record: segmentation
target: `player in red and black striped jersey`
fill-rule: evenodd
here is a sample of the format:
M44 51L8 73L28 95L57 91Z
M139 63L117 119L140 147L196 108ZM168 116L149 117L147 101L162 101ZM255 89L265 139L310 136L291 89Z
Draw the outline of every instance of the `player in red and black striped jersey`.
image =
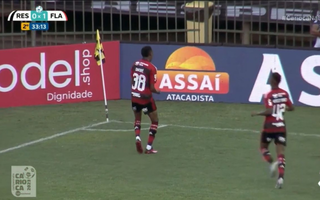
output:
M272 176L274 176L278 166L278 178L276 188L281 188L283 184L284 177L285 163L285 157L284 153L286 144L286 126L284 116L285 111L293 111L294 109L293 105L287 92L279 87L279 83L281 82L281 75L278 73L272 73L270 80L271 91L264 95L264 103L266 110L262 112L258 112L252 113L252 116L265 116L264 126L261 134L260 147L261 152L264 158L270 165L270 171ZM276 146L276 152L278 158L276 162L273 162L273 159L268 149L269 145L273 139Z
M145 154L153 154L158 152L152 148L153 143L158 126L158 119L157 108L155 102L151 93L155 93L159 94L161 92L159 90L155 89L154 84L156 83L157 79L156 80L157 69L151 62L153 56L153 52L151 46L146 46L141 49L142 59L135 62L131 69L131 94L132 108L134 113L135 119L134 126L136 138L136 148L139 153L143 153L140 135L141 125L142 112L148 115L151 121L151 125L149 131L148 143L146 147Z

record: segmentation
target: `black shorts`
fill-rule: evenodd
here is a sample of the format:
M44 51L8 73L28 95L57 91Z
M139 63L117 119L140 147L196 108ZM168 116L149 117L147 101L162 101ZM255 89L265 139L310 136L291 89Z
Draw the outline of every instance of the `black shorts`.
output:
M287 141L285 140L287 140L286 136L286 132L278 132L272 133L262 132L261 135L261 143L268 143L268 144L273 140L275 144L280 144L286 146Z
M157 108L154 100L152 99L149 103L145 104L141 104L133 102L132 103L132 107L133 111L140 112L142 111L144 114L148 114L153 112L157 110Z

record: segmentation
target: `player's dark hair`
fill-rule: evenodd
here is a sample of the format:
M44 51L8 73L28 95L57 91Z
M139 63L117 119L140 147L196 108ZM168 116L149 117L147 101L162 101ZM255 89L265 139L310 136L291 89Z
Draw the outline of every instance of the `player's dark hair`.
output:
M141 50L141 54L143 58L144 56L144 58L149 56L152 50L153 49L149 46L144 46Z
M273 74L272 72L272 77L274 81L278 84L281 82L281 75L279 73L275 72Z

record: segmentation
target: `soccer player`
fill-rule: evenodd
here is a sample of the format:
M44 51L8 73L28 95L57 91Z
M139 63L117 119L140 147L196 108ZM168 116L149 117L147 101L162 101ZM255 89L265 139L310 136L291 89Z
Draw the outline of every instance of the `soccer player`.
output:
M153 141L154 141L158 126L158 119L157 108L155 102L151 93L155 93L159 94L161 92L159 90L155 89L154 85L157 80L156 73L157 75L157 69L151 62L153 56L153 52L151 46L144 46L141 50L142 59L135 62L131 69L131 84L132 82L131 91L132 109L133 109L135 120L134 125L136 140L136 148L139 154L143 153L143 149L140 136L141 124L142 112L147 115L148 115L151 121L151 125L149 130L149 134L148 141L145 152L147 154L154 154L158 152L153 149Z
M285 162L285 155L284 155L286 143L286 127L284 117L285 110L293 112L294 108L288 94L285 90L279 88L279 84L281 80L281 75L278 73L272 73L269 81L271 86L271 91L265 94L264 99L264 103L266 110L262 112L253 112L250 116L265 116L264 128L261 134L260 147L261 152L265 161L267 161L270 165L270 169L271 177L275 175L276 169L278 166L278 177L276 185L276 188L282 188L284 180ZM273 159L268 149L269 145L273 139L276 146L277 161L273 163Z

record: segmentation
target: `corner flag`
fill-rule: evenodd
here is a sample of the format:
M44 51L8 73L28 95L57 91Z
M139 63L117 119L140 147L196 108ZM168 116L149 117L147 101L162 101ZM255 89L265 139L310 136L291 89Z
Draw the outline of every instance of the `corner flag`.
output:
M100 66L100 65L105 63L105 58L103 46L101 42L99 31L100 30L97 30L96 35L96 40L95 55L95 60L96 60L98 65Z
M105 108L106 116L106 121L109 122L108 112L108 108L106 92L105 81L104 76L104 72L103 65L105 62L105 58L103 46L101 42L100 37L99 30L97 30L96 35L96 43L95 52L94 56L96 61L97 61L97 65L100 66L101 72L102 84L104 99Z

